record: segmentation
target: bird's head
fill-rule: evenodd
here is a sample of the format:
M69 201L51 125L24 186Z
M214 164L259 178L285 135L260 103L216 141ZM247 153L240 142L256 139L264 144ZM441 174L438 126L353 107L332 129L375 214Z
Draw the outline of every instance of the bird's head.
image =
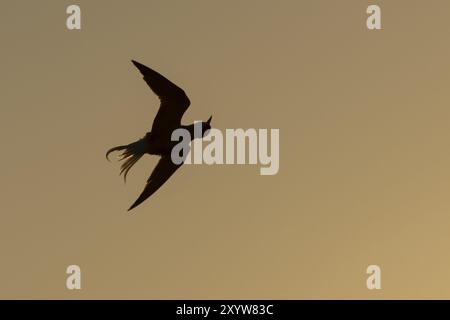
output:
M210 117L206 122L202 122L202 131L203 137L207 135L208 134L210 129L211 129L211 124L212 116L210 116Z

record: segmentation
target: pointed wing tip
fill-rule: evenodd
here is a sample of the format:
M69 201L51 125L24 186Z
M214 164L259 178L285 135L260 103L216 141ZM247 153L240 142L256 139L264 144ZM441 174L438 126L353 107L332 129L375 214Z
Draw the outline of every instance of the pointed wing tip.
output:
M131 61L135 67L139 69L141 71L146 69L147 67L140 63L135 60L131 59Z
M140 204L141 203L137 203L137 201L131 205L127 210L127 212L131 213L133 212L129 212Z
M142 199L140 195L138 198L139 199L136 199L134 203L128 208L127 212L129 212L133 209L140 205L145 199Z

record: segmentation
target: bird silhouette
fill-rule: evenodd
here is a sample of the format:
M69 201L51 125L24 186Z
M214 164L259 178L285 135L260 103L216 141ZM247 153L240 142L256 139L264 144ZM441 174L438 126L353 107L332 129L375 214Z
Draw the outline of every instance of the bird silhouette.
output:
M129 211L142 203L159 189L175 172L183 163L177 164L172 161L171 155L172 149L178 142L171 140L172 132L177 129L182 128L188 130L192 140L196 138L202 138L211 127L211 122L212 116L205 122L201 122L202 132L202 137L196 137L194 133L194 124L186 125L182 125L181 122L183 115L190 105L190 101L184 91L176 85L157 72L138 62L132 60L132 62L137 68L143 76L143 78L147 84L158 97L160 101L160 106L152 125L151 131L146 133L144 137L132 143L115 147L108 150L105 157L109 160L109 153L116 151L122 151L119 161L124 161L121 166L120 174L123 174L125 181L129 171L138 160L145 154L160 156L160 159L147 181L145 188L137 199L128 210Z

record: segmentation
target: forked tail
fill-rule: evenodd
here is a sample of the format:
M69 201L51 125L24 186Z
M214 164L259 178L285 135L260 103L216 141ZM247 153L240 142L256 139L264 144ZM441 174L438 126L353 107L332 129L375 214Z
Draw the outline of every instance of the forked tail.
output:
M127 145L119 146L109 149L106 154L106 158L109 162L109 154L115 151L123 151L119 156L119 161L126 160L122 164L120 174L124 174L124 181L126 181L127 174L134 164L145 154L146 146L144 138L137 141Z

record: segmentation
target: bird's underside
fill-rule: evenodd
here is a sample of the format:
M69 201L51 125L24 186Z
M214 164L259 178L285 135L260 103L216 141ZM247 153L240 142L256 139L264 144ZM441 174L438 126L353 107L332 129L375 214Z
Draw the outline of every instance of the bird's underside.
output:
M144 189L138 198L131 206L128 210L133 209L147 199L161 187L174 173L181 165L173 164L171 157L171 149L173 143L170 138L173 130L181 126L181 118L190 105L190 101L183 90L157 72L133 60L133 64L138 68L147 84L160 100L160 106L154 121L150 132L146 134L143 138L130 144L116 147L107 151L106 158L112 151L122 151L119 160L124 161L121 166L120 174L123 174L125 179L130 169L144 154L159 155L161 158L148 179Z

